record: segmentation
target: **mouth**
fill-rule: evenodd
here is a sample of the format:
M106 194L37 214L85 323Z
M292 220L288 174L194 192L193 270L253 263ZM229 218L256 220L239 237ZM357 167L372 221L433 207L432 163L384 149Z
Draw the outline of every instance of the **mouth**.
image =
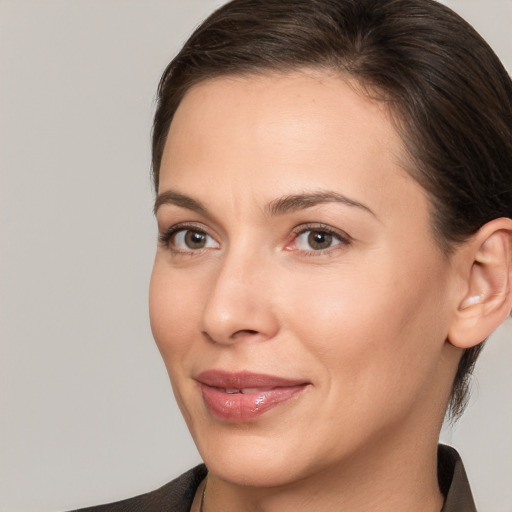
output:
M267 392L272 390L274 388L246 388L238 389L218 388L229 394L250 394L262 392Z
M311 384L303 380L289 379L271 375L250 373L246 372L232 373L216 370L209 370L198 375L197 380L200 386L204 403L212 415L221 420L235 422L243 422L250 421L275 408L297 397Z

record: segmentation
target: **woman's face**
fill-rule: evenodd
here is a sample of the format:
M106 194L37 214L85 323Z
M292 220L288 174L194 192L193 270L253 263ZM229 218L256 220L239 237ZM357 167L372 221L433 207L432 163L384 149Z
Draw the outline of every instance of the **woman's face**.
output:
M367 98L341 78L324 73L303 71L289 74L215 79L193 86L182 102L171 125L162 161L157 216L160 236L151 283L150 304L152 330L168 370L176 398L200 452L212 472L227 480L252 485L276 485L341 466L363 454L417 442L429 435L434 439L454 374L444 358L453 294L453 267L432 239L427 194L398 164L404 152L383 105Z

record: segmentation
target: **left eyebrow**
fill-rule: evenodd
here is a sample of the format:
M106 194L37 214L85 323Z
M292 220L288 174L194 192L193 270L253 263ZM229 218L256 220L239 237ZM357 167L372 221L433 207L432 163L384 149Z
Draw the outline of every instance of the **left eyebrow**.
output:
M376 217L375 213L367 206L361 203L336 192L328 191L319 191L317 192L287 195L270 202L265 208L266 213L272 216L295 212L300 210L309 208L320 204L331 203L340 203L347 206L359 208L371 214Z

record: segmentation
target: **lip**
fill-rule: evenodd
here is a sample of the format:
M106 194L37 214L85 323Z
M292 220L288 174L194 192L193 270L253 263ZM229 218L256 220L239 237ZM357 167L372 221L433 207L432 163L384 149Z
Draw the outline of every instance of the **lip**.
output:
M247 372L239 372L233 373L220 370L208 370L199 374L196 379L199 383L205 405L214 416L225 421L240 422L250 421L296 397L308 387L311 383L298 379L290 379L277 376Z

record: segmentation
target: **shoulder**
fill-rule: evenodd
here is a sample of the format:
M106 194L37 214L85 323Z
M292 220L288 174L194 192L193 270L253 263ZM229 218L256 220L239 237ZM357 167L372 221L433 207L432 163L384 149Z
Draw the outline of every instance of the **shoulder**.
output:
M171 510L174 512L189 512L196 491L201 481L205 478L207 471L205 465L199 465L156 490L134 497L113 503L95 506L81 509L73 512L159 512L163 510Z

